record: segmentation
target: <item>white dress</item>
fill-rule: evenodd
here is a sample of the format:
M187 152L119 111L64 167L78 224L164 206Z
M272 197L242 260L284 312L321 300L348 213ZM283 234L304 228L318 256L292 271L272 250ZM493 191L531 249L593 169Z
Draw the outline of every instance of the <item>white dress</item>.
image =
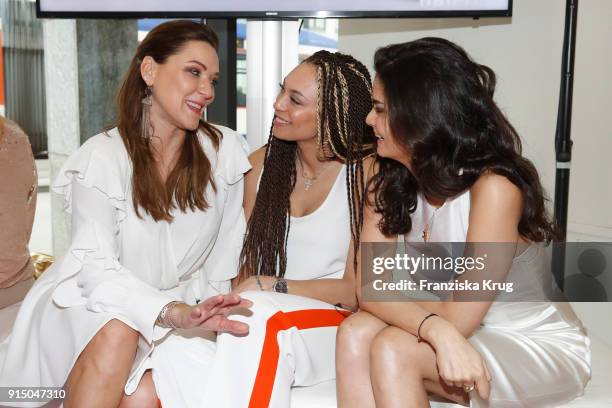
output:
M472 407L517 408L555 407L582 394L591 373L591 361L590 342L580 321L568 303L536 302L531 300L545 298L543 283L549 275L541 245L532 245L513 260L507 279L522 287L515 289L519 297L513 295L510 299L503 291L493 302L481 325L468 340L484 357L492 377L490 398L487 402L479 398L475 391L470 394ZM430 242L466 242L470 207L470 195L469 190L447 201L437 211L419 195L416 212L412 215L413 226L411 232L404 237L407 242L423 242L421 234L426 224L430 226Z
M162 341L153 357L153 377L163 408L199 408L290 407L291 387L312 385L335 379L335 341L337 328L347 314L327 303L311 298L265 291L248 291L240 295L254 302L249 316L234 316L230 318L247 323L250 328L249 335L239 337L225 333L218 335L216 343L204 338L175 332ZM351 239L346 180L346 166L343 166L325 200L317 210L303 217L292 217L287 244L287 266L285 277L292 280L328 279L342 278Z
M207 135L197 135L210 162L216 186L216 193L210 185L205 192L210 207L205 211L173 211L174 220L156 222L141 210L142 219L135 214L131 194L131 163L117 128L90 138L66 162L52 185L53 191L65 195L65 210L72 215L72 241L69 249L34 285L23 302L11 335L0 347L0 387L62 387L80 353L99 329L112 319L118 319L141 333L136 357L125 390L129 395L134 391L144 371L149 367L155 341L163 337L169 330L154 325L162 306L173 300L183 300L194 305L198 300L230 289L230 279L237 274L237 261L244 234L245 224L242 207L243 187L243 173L250 169L246 143L240 135L228 128L218 127L224 135L217 152Z

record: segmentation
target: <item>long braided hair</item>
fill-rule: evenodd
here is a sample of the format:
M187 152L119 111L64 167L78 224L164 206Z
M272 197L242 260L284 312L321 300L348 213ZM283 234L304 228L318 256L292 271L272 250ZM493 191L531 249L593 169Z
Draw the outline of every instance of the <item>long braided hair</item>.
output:
M374 137L372 129L365 124L365 119L372 107L370 74L364 65L349 55L319 51L302 62L314 65L317 69L318 81L318 128L317 141L319 148L319 158L323 160L342 160L346 165L347 198L350 212L351 235L356 259L363 217L364 179L363 158L374 152ZM265 153L264 165L256 200L249 222L240 258L242 268L239 275L239 281L253 275L284 276L287 264L286 252L287 239L290 228L290 197L296 183L296 167L297 143L276 139L271 130Z

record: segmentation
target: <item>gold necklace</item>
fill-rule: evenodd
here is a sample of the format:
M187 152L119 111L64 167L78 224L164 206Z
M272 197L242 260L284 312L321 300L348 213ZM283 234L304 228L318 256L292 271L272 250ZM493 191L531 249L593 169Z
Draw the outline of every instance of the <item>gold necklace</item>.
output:
M298 152L297 154L298 164L299 164L301 171L301 176L303 177L304 181L304 187L305 191L308 191L312 185L314 185L319 177L332 165L329 161L328 163L325 167L312 177L308 177L305 172L304 169L302 161L300 156Z
M433 224L435 216L437 212L443 206L439 206L441 207L434 208L434 210L429 220L429 221L424 227L422 231L422 238L424 242L429 242L429 240L431 236L431 231L433 227Z

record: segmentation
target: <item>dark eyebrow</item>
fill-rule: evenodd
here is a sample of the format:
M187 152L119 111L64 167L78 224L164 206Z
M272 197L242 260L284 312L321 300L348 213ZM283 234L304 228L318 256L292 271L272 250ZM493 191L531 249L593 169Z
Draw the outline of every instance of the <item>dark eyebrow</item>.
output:
M290 90L290 92L296 94L301 97L307 100L309 99L307 98L303 95L303 94L296 90Z
M300 92L296 90L292 89L290 89L289 92L293 94L295 94L299 96L308 101L308 98ZM280 84L280 85L283 90L286 88L285 84L284 82Z
M201 66L205 71L208 70L208 67L204 64L203 63L196 60L191 60L187 62L190 63L194 63ZM219 72L217 72L213 74L219 76Z

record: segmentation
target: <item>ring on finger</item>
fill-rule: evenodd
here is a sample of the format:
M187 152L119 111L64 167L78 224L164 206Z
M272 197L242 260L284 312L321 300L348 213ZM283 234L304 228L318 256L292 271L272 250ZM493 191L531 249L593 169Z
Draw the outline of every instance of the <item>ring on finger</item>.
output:
M465 393L469 393L474 390L475 386L473 383L472 385L468 386L464 386L463 388L465 392Z

